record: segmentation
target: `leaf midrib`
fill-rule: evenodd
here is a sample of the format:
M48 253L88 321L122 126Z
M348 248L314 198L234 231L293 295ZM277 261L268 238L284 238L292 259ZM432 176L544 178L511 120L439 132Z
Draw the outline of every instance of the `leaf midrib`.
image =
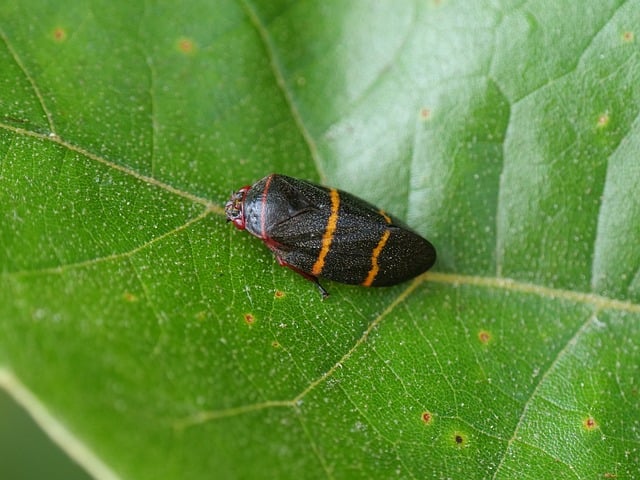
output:
M18 135L22 135L54 143L73 152L146 183L205 207L203 212L172 230L156 237L129 251L76 263L38 270L4 273L3 276L8 276L44 273L42 274L60 273L62 269L82 267L88 264L119 257L126 257L142 249L150 244L179 232L210 214L225 216L223 207L207 199L175 187L170 184L138 172L131 168L116 163L69 142L58 136L47 135L0 122L0 128ZM640 304L596 294L549 287L498 276L481 276L439 272L427 272L418 279L457 286L462 285L469 285L515 292L534 294L540 297L565 300L581 304L591 305L600 310L616 310L631 313L640 313ZM407 296L401 292L398 298ZM396 305L395 301L390 305Z

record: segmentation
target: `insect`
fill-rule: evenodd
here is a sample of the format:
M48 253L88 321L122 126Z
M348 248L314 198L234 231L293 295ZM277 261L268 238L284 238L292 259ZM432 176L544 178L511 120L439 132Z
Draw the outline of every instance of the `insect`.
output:
M363 200L347 192L279 174L270 174L250 186L246 186L233 193L225 206L227 221L261 239L275 255L279 264L288 267L316 284L325 299L330 294L318 281L319 277L343 283L367 286L391 286L410 279L428 270L435 262L436 252L432 244L391 215Z

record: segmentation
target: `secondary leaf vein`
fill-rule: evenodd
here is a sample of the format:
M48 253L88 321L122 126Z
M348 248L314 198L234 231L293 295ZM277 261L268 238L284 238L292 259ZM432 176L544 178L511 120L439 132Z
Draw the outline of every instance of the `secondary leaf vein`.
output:
M34 78L21 60L16 50L12 46L4 31L0 28L0 35L8 51L16 64L23 73L30 85L46 117L50 132L50 135L56 136L56 129L51 111L47 107L44 98Z
M291 113L293 119L308 147L311 156L314 162L321 181L325 181L326 177L320 163L318 149L315 141L304 122L293 97L293 94L284 77L283 72L283 67L276 53L276 48L268 32L266 27L249 1L243 0L241 3L246 14L262 42L269 61L277 85L280 89Z

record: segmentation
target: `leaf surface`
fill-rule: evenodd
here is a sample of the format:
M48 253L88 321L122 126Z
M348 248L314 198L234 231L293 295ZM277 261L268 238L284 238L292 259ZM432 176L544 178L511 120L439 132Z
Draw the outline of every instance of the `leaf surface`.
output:
M6 2L0 8L0 368L5 389L23 383L48 413L107 466L99 471L93 459L79 458L95 474L139 478L324 478L631 478L640 472L640 272L639 53L639 1L563 2L262 2L222 1L186 4L121 2ZM231 192L274 171L329 184L352 192L404 219L437 246L438 262L432 273L393 288L367 289L326 282L332 297L323 302L313 285L278 264L259 241L225 223L223 207Z

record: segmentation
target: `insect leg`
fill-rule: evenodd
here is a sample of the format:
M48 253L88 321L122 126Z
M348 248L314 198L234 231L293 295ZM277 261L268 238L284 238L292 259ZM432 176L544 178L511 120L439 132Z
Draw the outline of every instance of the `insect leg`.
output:
M276 258L280 266L287 267L299 274L310 281L316 284L321 293L323 300L329 296L329 292L320 284L318 278L308 273L303 271L296 267L288 263L277 255L276 254Z

